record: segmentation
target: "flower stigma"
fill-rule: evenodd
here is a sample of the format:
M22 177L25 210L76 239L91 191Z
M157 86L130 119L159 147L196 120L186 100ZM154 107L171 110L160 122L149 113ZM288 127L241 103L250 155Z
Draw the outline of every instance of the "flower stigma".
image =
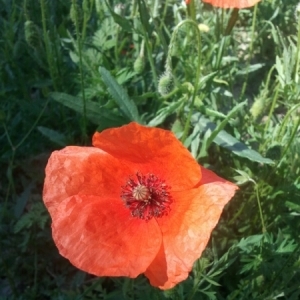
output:
M170 195L169 191L170 187L166 185L164 181L160 179L156 176L152 174L143 175L137 172L135 180L132 175L128 179L125 186L122 186L121 196L127 208L131 211L131 216L139 218L147 221L155 217L161 217L168 214L170 210L170 204L173 202Z

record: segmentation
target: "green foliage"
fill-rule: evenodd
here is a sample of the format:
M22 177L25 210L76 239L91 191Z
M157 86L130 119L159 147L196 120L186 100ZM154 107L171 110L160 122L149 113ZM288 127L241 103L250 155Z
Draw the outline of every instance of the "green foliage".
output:
M240 10L235 24L233 11L214 9L198 1L192 1L195 11L185 6L184 1L170 0L166 1L146 0L126 1L98 0L68 1L0 0L0 234L1 246L0 269L0 299L243 299L299 299L300 255L299 233L300 229L300 121L299 117L300 17L295 15L297 0L260 1L255 8ZM80 271L59 255L51 236L51 226L49 216L42 203L44 170L50 151L69 145L83 145L89 143L94 131L122 125L133 121L172 130L201 164L212 169L221 176L238 184L240 189L235 198L227 205L206 249L186 280L171 290L161 291L151 287L143 274L136 279L120 278L98 278ZM209 31L198 31L198 24L207 24Z

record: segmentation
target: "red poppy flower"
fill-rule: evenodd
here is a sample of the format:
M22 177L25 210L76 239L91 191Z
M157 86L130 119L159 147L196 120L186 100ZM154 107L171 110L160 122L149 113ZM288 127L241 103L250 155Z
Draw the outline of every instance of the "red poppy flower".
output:
M262 0L203 0L203 2L205 2L217 7L224 8L236 8L240 9L254 6L257 3L261 1Z
M149 278L151 284L162 289L168 289L187 278L195 260L199 258L209 239L211 231L216 225L224 206L233 196L237 187L198 165L189 152L170 131L147 127L132 123L123 127L105 130L93 136L93 147L84 147L70 146L52 153L47 166L43 197L52 219L52 228L53 238L61 254L78 268L98 276L122 276L135 277L143 273Z

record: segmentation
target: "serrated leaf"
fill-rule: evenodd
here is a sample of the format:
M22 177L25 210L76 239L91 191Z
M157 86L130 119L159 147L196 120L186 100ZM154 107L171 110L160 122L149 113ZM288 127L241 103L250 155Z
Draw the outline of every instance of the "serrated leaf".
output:
M251 252L251 251L255 246L259 245L264 236L261 234L259 235L253 235L246 238L242 238L238 244L237 243L237 247L238 247L247 253Z
M256 162L268 164L272 164L274 163L271 159L265 158L255 150L248 148L245 144L241 142L231 135L224 130L221 130L216 136L213 140L213 142L222 147L228 150L241 157L243 157ZM218 127L212 122L201 114L197 113L192 116L192 122L194 126L198 124L201 131L205 133L209 130L212 132Z
M139 122L139 116L137 108L134 102L128 97L127 93L123 87L119 85L117 81L113 78L109 71L108 71L103 67L99 67L99 71L102 77L103 81L107 87L109 92L122 111L124 116L125 116L130 119L128 120Z
M86 100L86 115L89 120L93 123L99 126L99 130L112 127L119 126L127 123L127 120L109 110L97 103L92 101ZM51 96L54 100L77 112L82 114L83 110L83 103L81 98L73 96L63 93L52 92Z

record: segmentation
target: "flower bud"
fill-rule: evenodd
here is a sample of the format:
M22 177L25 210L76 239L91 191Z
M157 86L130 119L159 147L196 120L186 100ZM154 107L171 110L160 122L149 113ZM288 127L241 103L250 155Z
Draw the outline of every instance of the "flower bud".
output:
M170 72L166 71L160 78L158 84L158 92L163 96L167 95L169 91L172 81L172 74Z
M34 48L36 48L39 44L39 34L38 27L31 21L29 20L25 22L24 27L25 41L26 39L27 44Z
M139 74L141 74L143 71L145 66L145 62L144 57L139 55L135 61L134 64L134 71Z
M209 32L210 28L205 24L202 23L198 25L198 27L201 33L202 32Z
M263 113L265 106L265 101L264 97L258 97L254 102L250 110L250 112L253 118L256 119Z

